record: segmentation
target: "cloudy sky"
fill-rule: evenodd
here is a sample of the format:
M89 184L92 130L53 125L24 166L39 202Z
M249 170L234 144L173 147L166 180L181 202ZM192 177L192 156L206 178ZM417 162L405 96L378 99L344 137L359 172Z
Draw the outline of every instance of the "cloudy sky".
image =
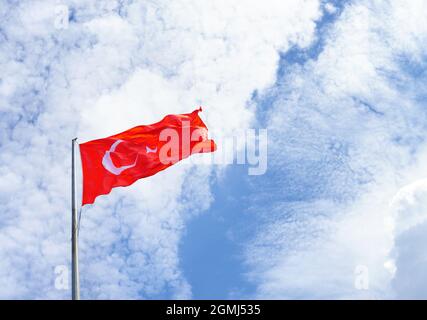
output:
M82 209L80 229L81 296L85 299L200 299L204 298L341 299L427 298L427 253L424 249L427 237L427 2L423 0L328 1L324 0L204 1L122 0L26 1L2 0L0 6L0 299L69 299L70 291L55 287L58 267L70 264L70 140L77 136L81 142L114 134L134 126L156 122L166 114L189 112L202 104L205 108L201 115L211 130L220 134L217 144L239 131L249 129L268 129L268 167L264 175L248 175L248 164L197 165L186 160L150 178L144 179L127 188L119 188Z

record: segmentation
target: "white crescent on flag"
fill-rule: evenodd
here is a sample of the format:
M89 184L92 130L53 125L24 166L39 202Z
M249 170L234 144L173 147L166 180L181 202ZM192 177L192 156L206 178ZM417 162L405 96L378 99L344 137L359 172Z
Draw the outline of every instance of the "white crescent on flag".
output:
M135 166L138 159L138 155L136 158L133 164L124 166L116 167L112 161L111 156L110 154L114 152L116 148L123 140L116 140L112 145L108 151L106 151L104 155L102 160L102 164L105 169L111 173L115 175L119 175L125 170L131 168Z

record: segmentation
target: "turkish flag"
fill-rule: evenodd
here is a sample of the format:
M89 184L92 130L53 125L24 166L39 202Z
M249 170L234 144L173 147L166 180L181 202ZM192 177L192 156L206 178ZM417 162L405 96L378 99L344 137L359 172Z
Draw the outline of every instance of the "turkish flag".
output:
M159 122L149 125L141 125L115 135L106 138L95 140L80 144L80 150L83 174L83 192L82 205L94 203L96 196L107 194L115 187L129 186L137 180L154 174L195 153L213 152L217 149L213 140L208 139L207 128L198 114L201 108L190 113L177 115L168 115Z

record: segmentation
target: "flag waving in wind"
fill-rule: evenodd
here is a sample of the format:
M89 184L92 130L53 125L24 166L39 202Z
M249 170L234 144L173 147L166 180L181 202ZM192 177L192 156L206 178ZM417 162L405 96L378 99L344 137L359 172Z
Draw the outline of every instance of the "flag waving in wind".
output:
M154 174L195 153L201 153L212 152L216 150L216 146L213 140L208 139L208 130L198 114L202 110L200 108L191 113L176 115L168 115L155 124L138 126L118 134L106 138L95 140L80 144L80 150L83 174L83 192L82 205L92 204L97 196L107 194L115 187L129 186L137 180Z

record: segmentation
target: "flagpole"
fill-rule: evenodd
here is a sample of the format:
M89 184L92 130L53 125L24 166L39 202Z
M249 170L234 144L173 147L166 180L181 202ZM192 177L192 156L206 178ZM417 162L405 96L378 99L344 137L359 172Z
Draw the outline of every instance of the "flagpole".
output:
M80 300L79 280L78 259L78 219L77 215L76 194L76 181L75 158L75 147L77 138L72 139L72 207L72 213L71 236L72 247L71 245L72 257L72 300Z

